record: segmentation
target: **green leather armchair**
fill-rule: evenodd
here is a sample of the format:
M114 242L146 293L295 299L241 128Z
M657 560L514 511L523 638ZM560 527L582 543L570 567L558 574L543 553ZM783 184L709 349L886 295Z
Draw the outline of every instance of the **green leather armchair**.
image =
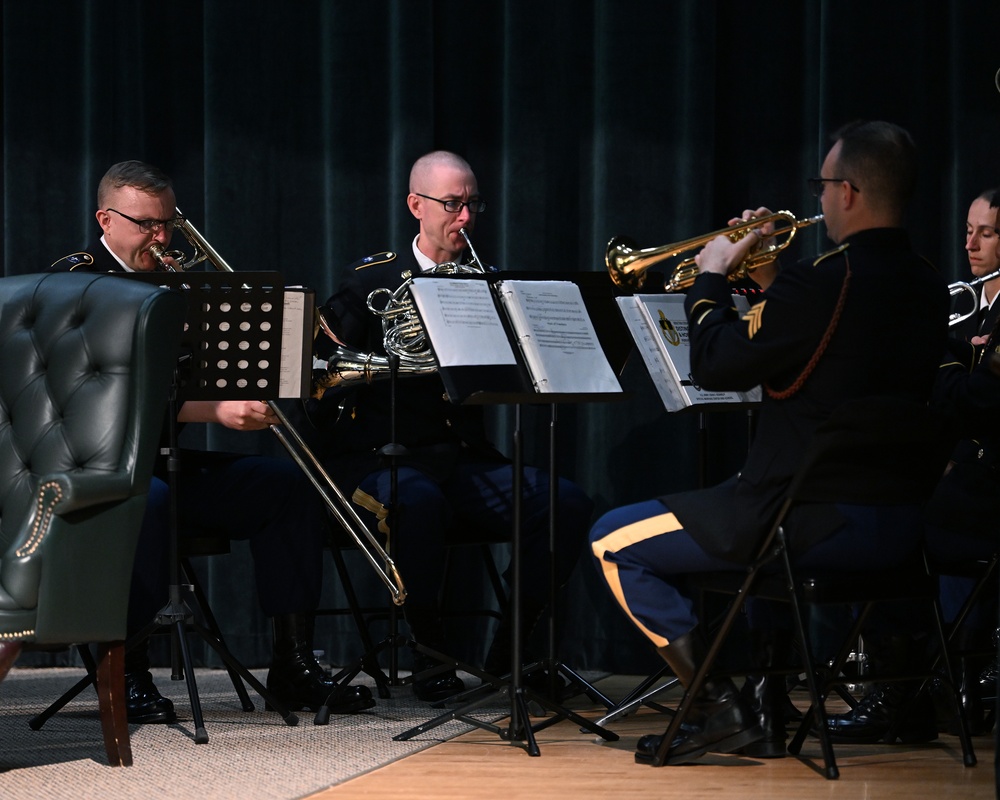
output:
M25 644L58 645L98 642L97 686L105 746L112 765L129 765L132 761L124 699L124 642L131 569L183 324L185 301L181 294L111 274L52 273L0 278L0 681L7 673Z

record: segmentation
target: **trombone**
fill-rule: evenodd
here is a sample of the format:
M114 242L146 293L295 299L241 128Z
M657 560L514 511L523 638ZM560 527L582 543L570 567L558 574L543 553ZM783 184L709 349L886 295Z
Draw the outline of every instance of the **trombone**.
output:
M274 401L268 400L267 404L280 422L269 427L317 491L338 523L349 534L390 592L395 605L402 605L406 598L406 591L400 573L389 555L361 519L357 512L333 480L299 433ZM167 250L157 242L148 249L161 267L172 272L185 271L204 261L208 261L218 271L235 272L192 224L176 209L176 216L184 220L177 227L195 250L191 256L179 250Z
M799 229L813 225L823 220L823 216L819 215L798 220L790 211L781 211L675 243L653 248L636 249L636 243L625 237L613 237L608 244L605 261L613 282L619 287L635 290L641 288L646 278L646 271L655 264L668 259L682 258L664 285L665 292L673 292L688 288L693 284L699 272L694 260L695 253L717 236L724 235L736 242L766 223L774 223L775 231L767 239L775 239L774 243L754 251L727 276L730 281L740 280L750 272L775 260L792 241Z
M971 294L972 308L969 312L963 314L954 312L949 315L949 327L955 326L975 315L979 312L979 299L978 286L1000 277L1000 269L967 282L958 281L949 285L949 291L952 298L965 293Z

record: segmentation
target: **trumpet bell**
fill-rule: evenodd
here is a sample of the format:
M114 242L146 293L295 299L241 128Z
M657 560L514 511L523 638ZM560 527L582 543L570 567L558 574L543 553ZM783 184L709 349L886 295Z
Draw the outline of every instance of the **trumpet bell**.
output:
M608 243L606 250L605 263L614 284L619 287L635 290L640 288L645 284L646 278L644 269L637 265L634 255L638 249L637 243L629 237L621 236L615 236Z

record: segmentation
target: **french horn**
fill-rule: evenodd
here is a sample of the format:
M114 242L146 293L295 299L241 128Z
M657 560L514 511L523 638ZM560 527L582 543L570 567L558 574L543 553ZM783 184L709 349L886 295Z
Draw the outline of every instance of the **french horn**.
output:
M480 260L464 227L459 231L467 243L471 260L468 264L452 261L439 263L430 270L414 275L409 269L401 274L403 281L396 289L378 288L371 292L366 299L367 309L381 319L385 356L355 351L338 344L328 360L325 373L314 378L314 397L320 397L327 388L363 382L368 383L391 376L390 356L398 359L397 374L403 376L430 374L437 371L437 364L412 297L411 286L414 278L430 274L441 275L487 272L487 268Z

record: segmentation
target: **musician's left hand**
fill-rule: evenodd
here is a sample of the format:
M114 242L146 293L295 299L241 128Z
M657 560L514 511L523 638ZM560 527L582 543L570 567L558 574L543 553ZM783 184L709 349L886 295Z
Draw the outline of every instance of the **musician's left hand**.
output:
M694 258L700 272L712 272L725 275L729 274L753 252L763 246L773 232L773 223L767 223L753 229L734 243L727 235L721 235L710 241ZM735 217L728 222L730 226L759 217L765 216L771 213L767 208L763 207L756 210L745 210L740 217Z
M215 422L232 429L246 431L261 430L278 423L278 419L269 405L263 401L249 400L233 400L229 401L188 401L183 404L178 414L178 422Z

